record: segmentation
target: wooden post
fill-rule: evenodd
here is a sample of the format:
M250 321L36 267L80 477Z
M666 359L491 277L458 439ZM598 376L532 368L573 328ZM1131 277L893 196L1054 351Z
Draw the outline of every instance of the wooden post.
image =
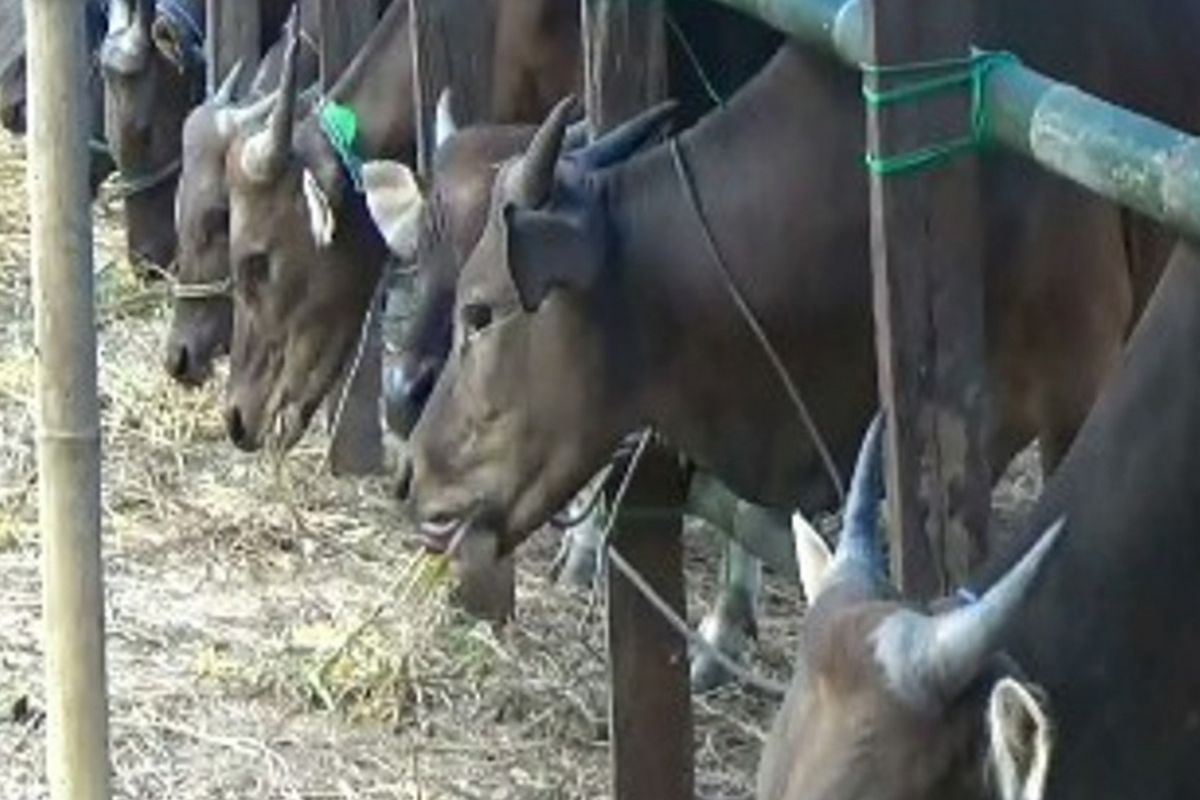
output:
M495 8L474 0L406 0L411 5L410 22L413 47L414 68L413 72L418 124L417 170L420 175L428 176L436 146L435 135L436 107L443 89L452 88L455 119L461 125L474 124L489 119L494 36Z
M892 176L872 175L870 199L875 311L880 390L887 416L889 517L892 521L892 570L903 592L920 597L936 596L960 581L983 559L990 492L982 430L985 402L982 282L976 158L965 154L944 162ZM867 21L869 62L883 66L967 56L972 34L973 4L959 0L868 2ZM868 149L884 159L961 137L970 127L970 86L960 90L868 109ZM929 79L927 74L867 78L873 88L884 90L901 82Z
M350 3L343 0L321 0L319 5L321 38L320 45L320 83L323 91L328 91L351 61L370 34L377 20L378 5L372 0L356 0Z
M435 148L436 107L442 90L450 86L447 42L433 3L428 0L407 0L410 4L409 22L412 40L413 78L417 125L417 173L427 179L430 175Z
M382 392L382 345L381 314L377 303L372 306L363 334L365 338L360 361L354 373L338 420L336 410L343 393L341 384L331 393L331 403L327 407L330 417L338 423L332 435L330 464L336 475L360 475L377 474L383 471L383 432L380 408ZM377 3L369 1L320 0L320 82L324 92L330 89L370 34L377 19Z
M240 61L243 65L239 83L243 87L248 86L260 60L260 13L259 0L206 0L207 27L205 47L208 73L207 77L208 91L211 95L231 69Z
M104 800L109 797L108 731L104 645L104 599L100 542L100 447L96 371L96 347L88 173L88 52L84 34L84 0L25 0L30 121L28 173L37 364L39 521L43 548L45 664L47 715L47 767L51 800Z
M687 643L625 577L610 565L607 570L608 611L607 632L610 666L610 730L614 800L690 800L694 794L693 737ZM618 514L615 548L684 620L686 613L682 539L682 508L688 484L676 453L652 444L644 455Z
M692 724L686 643L613 567L608 568L608 640L610 664L610 718L614 799L619 800L680 800L694 796ZM582 0L587 115L594 136L666 97L667 83L663 9L661 0ZM643 458L618 520L619 535L614 545L622 555L680 615L686 619L682 554L682 505L686 491L676 456L652 447Z
M593 137L650 106L665 99L668 91L662 0L584 0L585 99L590 129Z

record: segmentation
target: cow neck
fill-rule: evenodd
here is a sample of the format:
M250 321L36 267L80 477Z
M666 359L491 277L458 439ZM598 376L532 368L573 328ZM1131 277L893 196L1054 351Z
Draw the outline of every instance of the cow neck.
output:
M412 164L415 152L416 113L412 88L413 82L411 46L408 23L409 3L396 0L379 21L363 47L329 92L328 99L351 108L358 117L357 154L365 160L386 158L403 160Z
M866 195L861 166L861 138L844 133L862 128L858 108L837 96L856 97L853 76L795 48L786 48L722 110L716 111L678 139L694 174L697 199L711 223L712 236L742 295L762 323L844 471L852 459L859 427L874 403L868 272L849 265L866 263L866 214L855 200ZM716 472L745 497L773 505L823 505L833 498L829 483L782 384L736 306L703 241L700 224L677 177L668 147L661 146L601 174L610 220L610 267L628 327L641 355L635 384L643 386L642 413L683 449Z

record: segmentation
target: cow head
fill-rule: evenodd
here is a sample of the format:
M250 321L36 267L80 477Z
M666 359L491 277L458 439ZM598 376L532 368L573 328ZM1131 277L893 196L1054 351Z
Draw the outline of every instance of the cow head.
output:
M229 200L225 177L225 155L236 132L258 125L271 107L272 96L242 107L233 106L233 95L242 69L237 66L214 95L190 113L183 129L183 159L175 205L175 225L179 238L174 313L168 338L165 365L172 377L186 385L199 385L209 377L214 359L228 350L232 326L232 302L229 295Z
M105 86L105 132L116 164L125 182L125 203L128 245L131 257L165 267L174 259L176 243L171 210L177 179L183 122L189 110L203 97L205 64L200 53L203 21L195 19L188 4L169 4L156 13L154 0L114 0L110 13L108 33L101 48L100 60Z
M450 350L455 287L462 267L478 241L486 223L497 166L523 151L536 129L531 126L507 125L475 126L460 130L452 115L448 90L438 99L435 155L424 202L417 205L398 202L397 189L413 182L407 167L399 162L370 164L365 190L372 215L394 255L402 259L415 253L416 296L412 314L397 352L389 358L385 375L385 405L389 427L403 437L411 435Z
M1025 683L1001 648L1010 625L1060 535L1062 522L1057 522L1017 564L977 601L941 602L936 609L921 609L900 601L885 580L884 560L878 542L878 508L882 493L881 425L877 418L868 432L854 474L838 551L831 557L819 536L798 515L794 519L798 558L809 601L794 678L760 761L758 795L761 800L917 800L930 797L981 800L1041 800L1052 755L1052 728L1041 692Z
M559 158L573 103L564 100L538 130L524 156L500 167L483 233L460 276L455 301L452 344L446 367L413 434L412 494L416 513L430 547L444 547L466 524L474 534L497 542L496 553L507 552L565 503L597 471L623 435L639 423L636 402L614 372L609 320L601 327L599 317L612 311L613 282L600 279L608 245L603 192L596 172L640 148L662 129L672 108L664 105L622 126L592 144ZM601 424L591 414L598 404L607 409Z
M294 127L299 39L295 27L282 72L279 98L263 129L236 135L225 157L230 209L230 250L235 308L227 412L228 432L236 445L251 450L260 447L269 431L275 444L285 449L300 439L321 400L353 358L367 312L382 272L385 247L367 213L364 198L358 193L313 114Z

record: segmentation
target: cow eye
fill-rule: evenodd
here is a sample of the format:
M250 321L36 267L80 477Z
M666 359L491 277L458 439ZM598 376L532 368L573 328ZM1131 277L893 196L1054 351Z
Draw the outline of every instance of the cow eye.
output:
M214 208L207 211L204 216L203 227L204 235L207 243L211 243L219 237L227 234L229 230L229 212L227 208Z
M493 312L491 306L483 303L471 303L464 306L462 310L462 316L463 322L469 334L479 333L486 329L493 321Z
M244 256L238 263L236 277L240 284L250 292L268 280L270 271L269 259L263 252Z

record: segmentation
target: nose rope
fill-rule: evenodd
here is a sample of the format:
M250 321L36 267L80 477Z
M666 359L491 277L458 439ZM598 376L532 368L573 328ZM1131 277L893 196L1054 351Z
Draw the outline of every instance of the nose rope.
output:
M126 200L154 189L172 179L181 171L182 163L181 157L177 157L156 170L142 175L128 177L123 173L115 183L114 192L118 199Z
M232 295L233 283L232 277L205 282L188 282L177 278L171 281L171 293L173 298L177 300L203 301L207 300L228 298Z
M677 137L672 137L669 146L676 173L683 193L696 219L713 266L722 280L740 314L759 343L780 380L799 419L811 439L841 505L845 504L846 493L841 477L825 440L792 377L736 282L715 240L708 220L700 203L693 176L686 161Z

